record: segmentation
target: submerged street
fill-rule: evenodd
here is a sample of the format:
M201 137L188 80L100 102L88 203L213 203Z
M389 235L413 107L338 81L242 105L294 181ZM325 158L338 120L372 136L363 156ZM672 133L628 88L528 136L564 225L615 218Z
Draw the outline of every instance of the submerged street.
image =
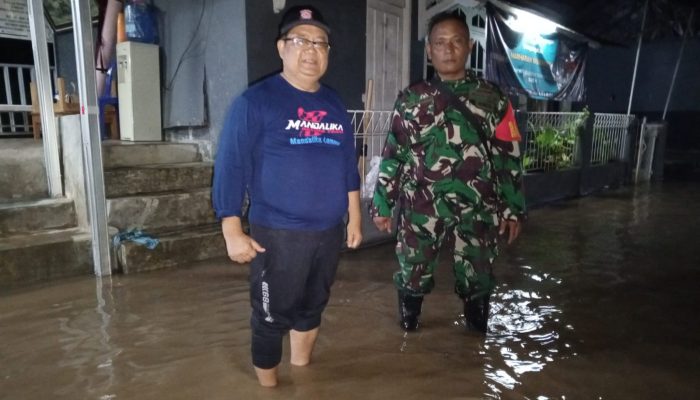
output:
M0 294L0 399L496 399L688 399L700 397L700 323L696 315L700 301L700 243L697 232L700 221L700 185L683 182L668 182L659 185L631 187L533 209L517 244L504 249L494 268L499 284L493 299L489 333L485 338L464 331L460 301L453 292L451 267L444 261L436 271L436 289L425 299L421 329L406 335L398 328L396 296L390 277L396 266L392 243L344 253L312 362L308 367L290 367L286 346L277 389L259 388L251 367L247 268L222 259L179 269L106 278L82 277Z

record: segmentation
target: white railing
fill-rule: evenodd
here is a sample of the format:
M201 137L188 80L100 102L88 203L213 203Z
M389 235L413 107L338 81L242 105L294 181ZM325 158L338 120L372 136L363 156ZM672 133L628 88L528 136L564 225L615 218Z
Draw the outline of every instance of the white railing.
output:
M358 167L361 179L362 187L362 196L366 198L371 197L371 187L364 187L373 165L377 168L386 138L391 125L391 118L394 111L376 111L348 110L352 125L355 138L358 157Z
M30 87L30 82L35 80L35 69L33 65L23 64L6 64L0 63L0 137L4 136L31 135L32 124L30 120L32 107ZM50 67L52 87L55 88L56 76L56 71L55 67Z
M523 139L522 151L523 165L525 171L552 170L572 168L580 165L579 149L580 145L580 134L585 126L586 114L570 112L519 112L517 116Z
M369 158L381 155L382 149L388 132L390 128L392 111L375 111L349 110L353 130L358 148L359 153L361 148L363 155Z
M635 115L600 113L596 113L594 118L593 133L593 140L591 156L591 164L603 164L612 161L622 161L628 159L629 143L629 131L632 124L635 119Z
M525 129L523 145L523 163L526 171L544 171L579 167L581 165L580 154L581 135L584 133L586 121L589 117L587 112L573 113L545 112L520 112L518 116L521 129ZM635 115L603 113L595 113L593 117L593 135L591 143L590 165L627 160L629 150L630 138L633 134Z
M585 123L590 116L589 112L518 112L517 117L523 138L521 149L525 172L558 170L581 167L581 153L580 155L581 138L585 131ZM596 113L593 117L593 133L590 165L628 160L629 140L633 140L636 119L635 115L602 113ZM372 159L377 163L382 151L387 134L391 126L392 111L373 111L349 110L358 151L358 166L362 179L363 185L372 168Z
M0 135L11 135L26 134L30 132L31 125L30 121L31 107L31 100L29 86L29 82L33 79L34 73L34 69L33 65L14 64L0 64Z

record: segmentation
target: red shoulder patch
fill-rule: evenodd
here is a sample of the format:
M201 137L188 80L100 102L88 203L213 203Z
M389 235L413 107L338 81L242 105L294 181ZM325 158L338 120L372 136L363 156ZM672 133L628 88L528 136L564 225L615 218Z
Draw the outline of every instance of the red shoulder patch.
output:
M501 121L498 125L495 130L495 135L497 139L504 141L519 141L521 138L520 132L519 132L513 109L510 102L508 102L508 107L505 115Z

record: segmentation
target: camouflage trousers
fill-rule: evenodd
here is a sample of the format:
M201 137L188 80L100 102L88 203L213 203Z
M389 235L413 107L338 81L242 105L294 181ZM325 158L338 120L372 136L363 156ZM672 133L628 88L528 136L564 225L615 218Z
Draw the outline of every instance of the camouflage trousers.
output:
M460 297L472 299L482 297L489 294L496 284L492 272L492 264L498 253L496 221L491 214L479 215L473 211L467 211L456 216L436 218L403 209L399 222L397 237L396 253L400 268L394 275L394 282L397 289L418 295L430 293L434 286L433 272L437 264L440 251L452 253L452 266L455 279L455 291Z

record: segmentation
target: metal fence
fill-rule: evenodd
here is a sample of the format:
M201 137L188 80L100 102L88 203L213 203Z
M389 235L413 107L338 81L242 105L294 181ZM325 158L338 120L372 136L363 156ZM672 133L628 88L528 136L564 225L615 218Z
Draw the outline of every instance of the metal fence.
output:
M358 167L360 174L362 185L362 197L366 198L371 197L372 187L366 185L367 178L370 173L376 173L387 134L390 128L393 111L377 111L347 110L350 116L357 147L358 155Z
M588 112L571 113L567 112L522 112L517 114L520 128L524 133L523 138L523 164L526 171L532 172L575 168L581 166L581 136L584 131L587 120L590 116ZM589 161L591 165L602 164L610 162L628 160L630 141L636 132L635 115L603 113L594 113L593 118L593 135L591 145L591 156Z
M526 173L547 171L581 167L581 139L585 129L587 118L594 117L590 164L594 165L617 161L630 161L630 146L638 135L637 123L635 115L603 113L591 114L587 112L518 112L516 116L523 138L521 149L524 169ZM349 110L358 149L358 164L363 184L372 170L373 162L379 162L385 139L391 124L392 111L373 111Z
M518 112L517 117L523 140L521 149L524 169L528 172L564 169L580 166L580 133L585 126L586 113L562 112Z
M602 113L596 113L594 117L593 134L593 140L591 156L591 164L603 164L612 161L622 161L627 159L631 137L630 130L633 126L635 119L634 115Z

